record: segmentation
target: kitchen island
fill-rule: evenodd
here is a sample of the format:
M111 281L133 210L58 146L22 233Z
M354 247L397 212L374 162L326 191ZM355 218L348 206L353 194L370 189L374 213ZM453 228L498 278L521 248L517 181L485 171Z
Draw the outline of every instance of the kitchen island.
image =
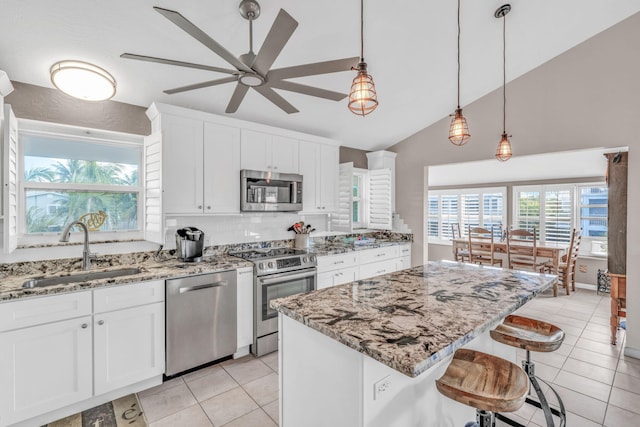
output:
M280 349L280 425L284 427L297 426L368 427L441 426L459 426L474 418L474 410L446 399L437 392L434 381L443 373L454 351L464 346L494 354L515 361L515 349L491 341L487 332L506 316L549 287L557 280L557 276L440 261L386 275L273 301L271 305L279 311Z

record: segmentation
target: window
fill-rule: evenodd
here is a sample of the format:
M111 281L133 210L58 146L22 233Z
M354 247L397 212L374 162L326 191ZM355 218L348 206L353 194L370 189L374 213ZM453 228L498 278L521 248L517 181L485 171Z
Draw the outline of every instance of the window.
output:
M592 254L599 255L607 255L608 208L608 190L605 184L599 185L582 185L578 186L578 224L582 231L582 239L584 243L580 243L587 250L591 249Z
M506 199L506 187L492 188L461 189L451 190L432 190L428 192L427 208L428 212L426 227L430 243L448 242L452 237L452 224L459 224L462 236L466 236L469 227L483 226L489 229L493 226L495 236L499 237L502 224L506 223L506 212L504 208L504 203Z
M53 239L70 222L90 213L104 212L107 218L96 232L105 233L116 232L124 238L142 237L141 222L142 188L138 178L141 172L142 146L142 137L98 131L90 131L64 126L27 121L25 125L21 123L19 138L21 158L21 201L20 205L21 221L21 241L47 241L47 234ZM117 239L111 235L110 240Z

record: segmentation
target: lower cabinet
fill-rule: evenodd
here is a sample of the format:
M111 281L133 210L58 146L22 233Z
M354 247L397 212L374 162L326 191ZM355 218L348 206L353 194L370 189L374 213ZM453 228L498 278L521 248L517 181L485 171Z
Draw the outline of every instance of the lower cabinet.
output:
M253 342L253 285L254 281L253 274L253 267L245 267L237 270L237 352L233 357L240 357L249 353L249 347Z
M164 368L164 281L150 281L142 283L9 302L0 304L0 320L13 319L13 321L1 322L0 332L0 427L39 416L130 385L162 375Z

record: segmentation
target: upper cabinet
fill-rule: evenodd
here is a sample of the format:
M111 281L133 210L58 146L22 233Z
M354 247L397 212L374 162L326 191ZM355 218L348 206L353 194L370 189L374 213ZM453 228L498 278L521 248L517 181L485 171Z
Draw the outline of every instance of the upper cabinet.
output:
M270 171L278 173L299 173L298 153L299 148L297 139L250 130L243 129L241 135L241 169L245 169L263 171Z
M339 147L330 145L305 141L300 141L299 150L299 158L300 172L303 176L303 213L328 213L334 211L337 205L338 181Z

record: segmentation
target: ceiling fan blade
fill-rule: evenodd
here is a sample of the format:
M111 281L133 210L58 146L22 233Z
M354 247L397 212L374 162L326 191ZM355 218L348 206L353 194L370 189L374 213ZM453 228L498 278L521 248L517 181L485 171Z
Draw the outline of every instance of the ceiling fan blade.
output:
M295 30L299 23L285 11L281 8L278 15L264 41L251 66L255 71L263 76L267 74L271 66L276 59Z
M154 9L177 26L187 33L239 70L247 72L253 72L248 66L243 63L236 57L199 28L178 12L154 6Z
M205 65L191 63L167 59L147 56L128 53L124 53L120 55L121 58L152 62L178 66L198 69L211 71L229 74L236 74L239 72L237 70L233 70L217 67Z
M352 70L350 69L356 66L361 58L358 57L357 57L320 62L282 68L269 71L267 76L267 80L278 80L330 73Z
M287 81L275 81L268 83L271 87L284 90L321 98L337 101L347 98L348 94L341 93L301 84Z
M249 87L242 84L238 83L228 104L225 111L227 113L235 113L245 96L248 91Z
M238 80L238 76L231 76L220 79L203 82L176 88L164 91L164 93L169 94L173 94L202 88L214 86L226 83L233 82Z
M253 88L262 95L284 111L289 114L296 113L299 111L292 105L278 94L274 90L269 87L265 86L257 86Z

